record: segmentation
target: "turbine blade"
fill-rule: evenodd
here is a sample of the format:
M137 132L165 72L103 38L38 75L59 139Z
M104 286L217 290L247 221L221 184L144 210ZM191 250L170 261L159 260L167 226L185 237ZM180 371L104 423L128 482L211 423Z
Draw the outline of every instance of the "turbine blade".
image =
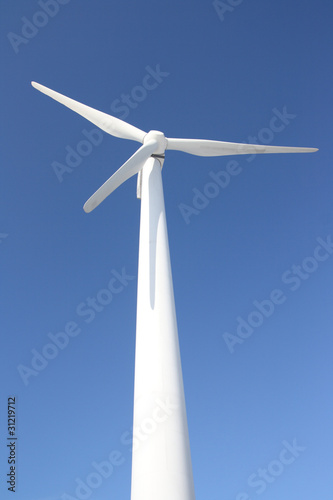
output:
M83 208L86 213L90 212L95 208L118 187L128 179L137 173L142 169L144 163L158 148L158 142L152 139L142 146L118 169L86 202Z
M33 87L76 112L109 134L119 138L132 140L143 143L143 139L146 134L147 133L117 118L76 101L35 82L31 82Z
M241 143L237 143L218 141L207 140L167 138L167 150L176 150L199 156L221 156L230 155L253 154L276 153L305 153L319 151L315 148L289 147L271 146Z

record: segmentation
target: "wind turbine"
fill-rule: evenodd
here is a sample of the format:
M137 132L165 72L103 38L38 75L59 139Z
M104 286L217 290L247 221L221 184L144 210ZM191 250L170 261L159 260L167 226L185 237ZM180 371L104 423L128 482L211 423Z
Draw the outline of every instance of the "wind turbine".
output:
M161 172L166 150L176 150L199 156L220 156L245 154L314 152L318 149L255 145L206 140L166 138L162 132L153 130L147 133L119 119L73 100L32 81L33 87L76 112L109 134L119 138L134 140L143 145L88 199L83 208L86 213L90 212L127 179L138 173L137 195L141 200L136 336L133 433L141 433L142 439L133 443L131 493L131 500L194 500L195 498L184 393L169 250Z

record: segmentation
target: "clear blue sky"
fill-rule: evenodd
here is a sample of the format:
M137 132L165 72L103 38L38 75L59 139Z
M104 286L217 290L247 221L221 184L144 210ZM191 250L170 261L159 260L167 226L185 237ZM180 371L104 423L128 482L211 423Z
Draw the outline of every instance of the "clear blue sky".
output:
M17 397L17 500L61 500L71 498L102 500L130 498L131 453L122 436L132 428L137 270L140 202L135 198L136 178L130 179L89 216L81 210L85 200L138 148L135 143L93 133L94 125L31 88L32 79L86 104L126 120L144 130L161 129L167 136L250 142L250 136L262 144L319 147L317 154L221 158L203 158L167 151L163 175L194 476L197 500L295 500L332 499L332 368L333 279L332 66L332 3L321 0L268 0L219 2L192 0L151 1L1 0L1 170L0 223L1 296L0 499L14 498L7 488L7 397ZM107 303L106 288L113 272L132 276L110 302L94 311L87 301L97 297ZM79 481L100 481L95 465L109 459L114 449L120 452L112 473L95 488L76 490Z

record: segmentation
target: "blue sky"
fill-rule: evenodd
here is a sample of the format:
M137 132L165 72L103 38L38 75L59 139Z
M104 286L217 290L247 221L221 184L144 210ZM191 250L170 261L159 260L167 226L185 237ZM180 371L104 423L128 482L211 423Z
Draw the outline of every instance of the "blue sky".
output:
M0 5L2 78L1 82L1 188L0 205L1 316L0 497L12 498L4 478L9 470L7 440L7 397L16 396L17 426L17 498L21 500L49 500L130 498L131 453L122 436L132 428L137 269L140 203L135 194L136 178L130 179L89 216L81 210L85 200L138 148L135 143L96 133L91 123L31 88L31 79L91 106L126 120L144 130L160 129L168 136L247 142L251 140L274 145L319 147L317 154L203 158L167 151L163 177L196 495L198 500L279 500L331 498L332 401L332 279L333 275L332 140L332 5L322 0L270 1L139 1L2 0ZM87 300L100 297L114 273L120 274L122 291L94 312ZM97 478L95 465L107 460L116 449L120 455L111 475L96 487L76 488ZM55 348L54 337L63 345Z

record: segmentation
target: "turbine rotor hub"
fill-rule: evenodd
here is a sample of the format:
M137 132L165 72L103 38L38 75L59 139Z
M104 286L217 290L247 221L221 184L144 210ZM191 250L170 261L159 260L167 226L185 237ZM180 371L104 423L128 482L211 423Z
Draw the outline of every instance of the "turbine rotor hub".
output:
M145 144L150 140L155 140L158 144L157 148L154 154L163 155L167 146L167 140L162 132L154 130L149 131L144 138L143 144Z

